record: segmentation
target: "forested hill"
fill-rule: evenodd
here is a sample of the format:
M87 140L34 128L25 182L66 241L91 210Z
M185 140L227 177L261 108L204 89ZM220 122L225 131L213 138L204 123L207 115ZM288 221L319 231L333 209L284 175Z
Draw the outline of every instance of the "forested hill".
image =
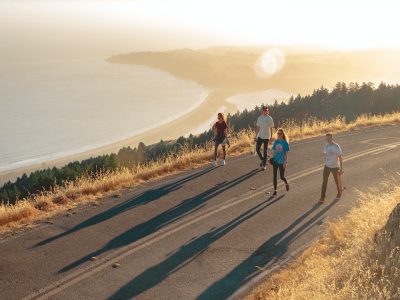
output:
M348 122L362 114L379 114L400 111L400 85L389 85L382 83L376 87L372 83L352 84L337 83L331 91L322 86L309 95L293 97L286 103L276 103L270 107L270 112L274 119L276 126L283 126L288 120L296 124L300 124L312 118L327 120L341 116L345 117ZM142 143L137 147L125 147L115 154L101 156L78 162L73 162L61 168L57 168L35 171L28 176L25 174L14 182L7 182L0 190L0 203L7 203L14 204L17 200L39 192L49 190L56 184L61 185L70 180L74 180L84 174L94 176L101 170L113 170L123 167L130 167L159 159L167 155L178 155L182 150L184 145L194 148L202 146L212 138L213 132L210 130L199 135L179 138L173 141L161 141L153 145L147 146ZM261 112L261 107L251 109L228 116L229 125L234 131L238 131L254 127L255 121Z
M381 114L400 110L400 87L398 84L394 85L389 85L382 83L376 87L371 83L351 83L347 85L342 82L338 82L332 90L322 87L314 90L312 94L304 96L291 97L287 103L281 103L275 102L274 106L270 106L270 110L277 126L281 126L288 120L298 123L305 121L309 118L316 118L322 120L328 120L341 116L345 117L346 121L351 121L361 114ZM247 128L253 124L255 119L260 113L260 107L255 109L239 112L229 117L230 125L237 130L243 129Z

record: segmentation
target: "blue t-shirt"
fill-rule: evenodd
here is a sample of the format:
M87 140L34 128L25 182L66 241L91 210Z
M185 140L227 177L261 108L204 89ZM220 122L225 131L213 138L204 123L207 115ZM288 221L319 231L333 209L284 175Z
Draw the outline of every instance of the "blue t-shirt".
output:
M274 162L278 164L284 164L285 160L285 156L288 151L290 150L289 145L285 140L275 140L273 146L272 145L272 149L274 152Z

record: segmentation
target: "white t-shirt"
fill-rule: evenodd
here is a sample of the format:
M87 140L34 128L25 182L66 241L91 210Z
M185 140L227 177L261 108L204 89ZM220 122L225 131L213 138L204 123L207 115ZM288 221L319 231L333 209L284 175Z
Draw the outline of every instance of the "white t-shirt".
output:
M256 126L259 127L258 137L262 139L269 139L271 138L270 133L270 128L272 128L274 127L274 123L272 117L268 115L267 116L261 115L260 115L257 120Z
M340 147L337 143L329 144L328 143L324 145L324 152L326 155L325 165L330 168L337 168L339 167L338 158L341 154L342 156L342 151Z

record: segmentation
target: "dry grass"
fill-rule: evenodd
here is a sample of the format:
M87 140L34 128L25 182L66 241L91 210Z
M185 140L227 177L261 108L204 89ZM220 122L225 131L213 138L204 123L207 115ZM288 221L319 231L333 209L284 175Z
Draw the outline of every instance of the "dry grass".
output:
M266 282L255 290L247 299L360 299L400 299L400 188L396 183L384 186L384 192L372 191L368 193L360 193L360 203L343 218L331 223L326 233L293 262L289 266L268 278Z
M180 156L176 157L171 156L163 160L144 165L139 166L133 169L124 168L116 171L99 173L97 176L84 176L73 182L69 182L64 186L56 186L52 191L33 196L31 198L18 201L16 205L0 205L0 231L5 231L11 228L19 227L33 221L43 219L55 214L76 206L81 203L89 202L106 196L123 188L132 187L139 185L144 182L181 171L201 166L210 162L212 158L213 151L211 145L205 147L192 150L185 150ZM230 156L236 156L249 151L251 147L251 132L245 131L236 135L231 138L231 146L228 151Z
M81 203L89 202L106 196L125 187L132 187L147 181L209 163L212 157L212 147L208 146L203 148L184 152L179 156L170 158L133 169L126 169L98 174L95 178L86 176L67 184L63 187L55 187L53 191L33 196L28 199L23 199L13 206L5 205L0 206L0 232L25 225L37 220L43 219L76 206ZM289 123L286 128L292 141L317 136L326 132L339 132L362 127L400 123L400 112L381 116L362 116L350 124L346 124L344 120L339 118L330 122L312 121L300 127ZM252 151L252 133L244 130L231 138L231 146L228 152L230 157Z
M396 112L394 113L374 116L368 115L360 115L357 119L350 123L345 122L344 118L340 117L333 120L327 121L311 120L307 123L302 126L299 126L293 123L289 122L286 124L285 128L292 141L318 136L327 132L336 133L338 132L349 131L366 127L375 126L380 126L393 124L400 123L400 112Z

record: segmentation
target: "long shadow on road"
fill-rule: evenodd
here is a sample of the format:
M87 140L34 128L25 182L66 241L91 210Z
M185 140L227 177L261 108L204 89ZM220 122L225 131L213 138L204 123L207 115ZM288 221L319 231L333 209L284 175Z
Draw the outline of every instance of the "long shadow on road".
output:
M221 279L217 281L199 295L197 299L225 299L234 294L242 285L246 283L259 273L258 267L264 268L269 264L280 259L287 251L288 247L291 243L309 230L316 224L323 219L325 214L337 203L337 199L319 211L318 210L321 206L319 203L314 205L306 212L299 217L286 228L270 238L257 249L246 259ZM282 196L271 201L272 198L250 209L225 225L210 231L180 247L177 251L171 254L163 261L151 267L136 277L113 294L109 299L125 299L132 298L156 286L169 276L178 271L206 251L211 244L231 231L243 222L251 218L261 211L280 199ZM315 215L309 218L315 211L318 211Z
M208 173L215 168L207 168L207 169L200 171L168 184L163 185L158 188L149 189L130 199L120 204L115 206L108 210L94 216L86 220L66 231L62 233L49 238L38 243L34 247L42 246L56 240L85 228L95 225L108 220L124 212L135 208L139 206L145 205L153 201L157 200L170 193L178 190L183 187L185 183L200 177Z
M129 299L134 297L157 285L170 275L184 267L208 249L209 245L230 232L242 223L251 218L283 197L285 196L283 195L276 198L270 198L266 201L263 202L248 210L226 224L218 228L213 229L181 246L177 251L171 254L163 261L151 267L139 275L116 292L108 299Z
M186 199L177 205L142 223L137 225L111 240L100 249L87 255L63 268L58 272L66 272L78 266L87 261L94 256L98 256L107 251L125 246L139 240L156 231L200 209L211 199L237 185L249 179L259 172L257 168L233 180L219 184L195 196Z
M231 296L242 286L248 282L260 272L257 267L262 268L279 260L285 255L290 244L313 227L314 225L319 223L327 212L331 208L337 203L338 199L336 199L313 216L310 219L306 220L309 216L321 206L321 204L316 204L292 223L285 229L271 237L264 243L245 260L222 278L214 283L196 298L202 300L207 299L225 299ZM294 228L301 224L297 229Z

